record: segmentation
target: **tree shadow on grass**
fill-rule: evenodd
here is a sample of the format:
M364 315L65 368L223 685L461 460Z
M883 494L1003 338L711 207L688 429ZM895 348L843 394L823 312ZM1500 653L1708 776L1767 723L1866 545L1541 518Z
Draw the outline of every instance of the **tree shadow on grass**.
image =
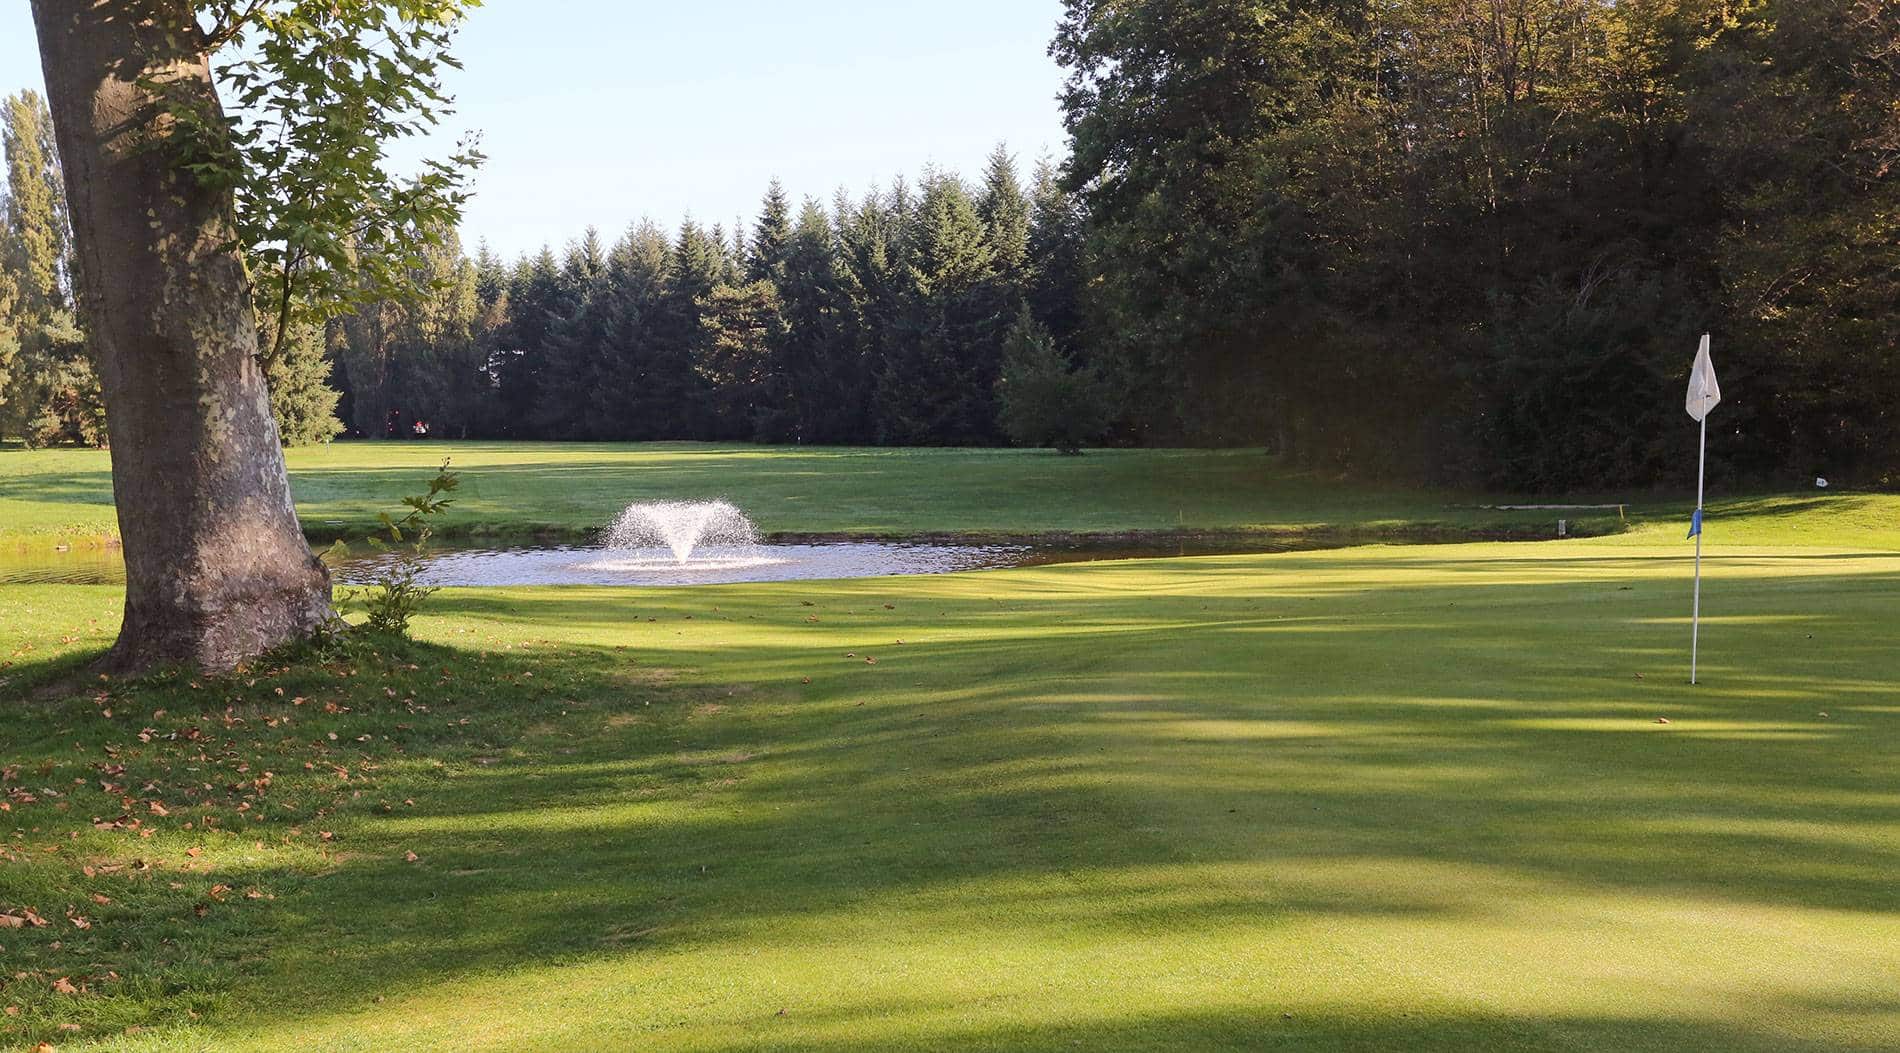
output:
M1543 633L1576 630L1577 616L1550 626L1401 621L1363 642L1364 627L1342 625L1276 640L1270 618L1131 630L1134 613L1097 600L1029 603L1028 625L1063 623L1078 639L1065 650L1036 631L918 647L902 682L826 689L810 702L786 688L800 670L835 668L835 645L745 649L743 657L688 649L664 657L716 666L730 681L629 692L622 704L673 706L672 716L578 743L552 763L542 749L457 778L458 790L403 821L395 835L453 877L394 908L441 934L352 953L352 970L416 982L538 958L594 957L735 941L780 919L835 915L890 898L936 898L965 925L1023 914L1053 932L1097 923L1217 928L1269 913L1454 917L1471 906L1426 890L1383 887L1182 890L1205 865L1475 867L1536 885L1729 902L1736 909L1827 909L1892 914L1900 905L1890 880L1900 849L1877 833L1892 813L1878 777L1887 726L1789 716L1789 706L1837 696L1823 686L1843 662L1892 670L1877 640L1774 661L1782 697L1712 705L1673 691L1671 737L1657 734L1645 702L1575 697L1575 673L1536 670ZM523 626L607 622L624 615L623 597L457 593L443 600L458 615L485 611ZM1181 874L1102 899L1085 887L1064 903L1009 891L1029 875L1143 873L1159 868ZM1369 643L1387 653L1446 656L1455 670L1424 696L1407 668L1339 670L1337 656ZM1576 633L1566 664L1621 666L1633 639ZM1457 586L1462 601L1493 610L1528 604L1544 586ZM332 878L353 902L389 889L403 871L350 868ZM1515 668L1459 677L1457 655L1467 646L1526 656ZM625 674L619 652L578 649L561 658L606 684ZM1240 687L1264 676L1221 651L1281 655L1283 672L1259 698ZM1817 634L1851 635L1851 613L1803 616ZM1109 626L1123 670L1089 643L1091 626ZM954 611L946 628L991 625L994 611ZM506 936L465 922L507 915ZM550 913L529 917L511 904L539 901Z
M872 600L905 591L888 581L628 595L625 591L443 592L430 616L507 638L562 636L557 646L496 658L434 694L432 720L474 719L473 739L414 743L374 793L416 802L388 814L357 811L325 868L248 872L245 880L287 888L269 919L270 958L238 991L249 1016L281 1023L357 1010L372 998L516 970L679 953L738 954L763 942L810 939L812 927L882 909L936 929L1058 944L1088 933L1212 935L1283 919L1536 929L1498 894L1542 902L1682 902L1790 927L1789 955L1826 938L1799 919L1829 911L1875 920L1900 914L1892 824L1895 717L1853 709L1900 695L1900 660L1869 626L1900 575L1834 578L1829 610L1813 604L1814 579L1731 576L1727 656L1710 667L1741 687L1700 692L1631 676L1657 662L1653 628L1675 579L1643 574L1577 584L1456 582L1389 590L1303 580L1257 593L1145 595L1092 568L1083 590L1015 577L1003 612L976 579L940 583L888 613ZM1512 1014L1396 1020L1379 1012L1290 1021L1249 1008L1009 1028L919 1020L913 1041L941 1047L1044 1048L1186 1045L1309 1048L1853 1048L1741 1031L1687 999L1678 1014L1654 1018ZM771 1037L770 1032L714 1048L883 1048L882 1043ZM470 666L468 653L434 645L409 656L424 671ZM820 595L827 620L801 637L805 594ZM1604 931L1640 932L1650 918L1610 913ZM1305 561L1309 573L1365 573L1364 563ZM629 650L587 640L642 624ZM844 659L875 639L883 665ZM482 697L505 683L514 701L504 713ZM343 734L390 719L361 712ZM629 608L666 619L630 624Z
M854 1039L847 1033L859 1024L876 1031L884 1021L918 1015L924 1020L905 1036L907 1048L1034 1051L1112 1050L1333 1050L1468 1053L1475 1050L1509 1050L1515 1053L1573 1053L1578 1049L1704 1051L1726 1053L1837 1053L1852 1049L1876 1050L1879 1045L1753 1032L1714 1021L1610 1015L1566 1016L1431 1012L1353 1015L1244 1005L1194 1012L1130 1010L1111 1019L1085 1021L1063 1020L1016 1026L957 1023L952 1015L960 1006L922 1002L887 1007L888 1015L850 1013L821 1021L823 1038L788 1033L795 1021L761 1023L751 1036L704 1043L697 1048L728 1053L756 1050L870 1053L892 1049L890 1038ZM1892 1013L1894 1007L1869 1004L1869 1012Z
M110 470L100 471L76 471L19 475L0 474L0 500L111 506L114 502Z

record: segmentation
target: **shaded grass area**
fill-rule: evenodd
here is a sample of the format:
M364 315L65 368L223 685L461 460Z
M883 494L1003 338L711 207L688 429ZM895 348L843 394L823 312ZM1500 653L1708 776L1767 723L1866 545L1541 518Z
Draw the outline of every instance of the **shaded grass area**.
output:
M52 925L0 932L15 978L0 988L8 1040L100 1049L983 1049L1874 1050L1899 1039L1900 655L1890 645L1900 558L1820 551L1730 552L1711 566L1705 688L1683 685L1685 570L1676 552L1577 543L1130 562L940 577L665 590L453 590L436 598L415 645L200 684L100 685L88 698L5 708L10 794L57 790L1 815L0 909L32 908ZM113 589L0 588L0 692L18 690L95 652L110 630Z
M1511 527L1552 518L1456 508L1453 496L1345 486L1286 473L1257 451L1105 451L1068 459L1043 451L934 449L777 448L691 444L606 445L596 444L357 442L289 451L293 486L307 531L318 537L364 533L391 503L448 456L464 476L455 514L441 526L449 534L516 536L589 532L605 526L631 500L728 497L743 504L763 530L898 535L927 531L993 533L1202 529L1305 529L1345 526L1374 530L1392 526ZM0 534L111 534L110 471L103 452L0 451Z
M1437 531L1476 535L1528 531L1551 536L1560 517L1581 533L1621 532L1625 525L1614 512L1545 510L1516 512L1479 507L1515 502L1507 496L1373 486L1290 472L1258 451L1110 450L1072 459L1030 450L782 448L688 444L584 444L359 442L289 451L292 483L306 528L317 538L364 534L400 495L414 491L443 457L452 457L464 480L455 513L441 524L446 535L520 537L549 533L566 536L598 530L632 500L723 496L739 502L767 532L833 532L888 536L940 531L997 534L1200 530L1223 531L1332 532L1367 538ZM90 450L0 450L0 534L16 545L55 536L105 536L115 531L107 456ZM1734 543L1900 548L1900 497L1834 494L1721 499L1712 519ZM1690 503L1638 495L1593 495L1581 502L1631 500L1630 513L1648 544L1680 534Z
M1034 450L783 448L697 444L603 444L356 442L288 451L292 482L306 529L318 539L364 535L400 495L415 491L445 456L464 474L455 512L439 526L443 536L512 539L589 535L638 499L724 497L742 504L765 531L896 536L951 533L999 535L1194 531L1271 533L1351 540L1554 535L1558 518L1582 535L1621 534L1630 543L1655 544L1680 539L1693 501L1642 494L1585 495L1569 499L1529 498L1362 484L1288 471L1259 451L1107 450L1072 459ZM60 539L100 539L115 533L107 455L97 451L0 449L0 546L35 548ZM1811 493L1790 495L1714 496L1710 526L1725 542L1750 545L1813 545L1900 550L1900 495ZM1484 505L1629 502L1627 523L1614 512L1583 510L1504 511Z

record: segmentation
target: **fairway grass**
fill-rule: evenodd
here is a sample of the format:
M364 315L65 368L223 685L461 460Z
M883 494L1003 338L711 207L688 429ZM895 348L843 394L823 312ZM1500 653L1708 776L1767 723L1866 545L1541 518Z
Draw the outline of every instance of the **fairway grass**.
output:
M1043 450L796 448L686 444L605 444L354 442L288 450L292 485L304 526L315 538L361 537L405 494L418 492L441 460L451 457L463 480L453 513L439 524L442 535L514 540L542 534L569 537L597 532L633 500L727 498L743 507L763 531L896 536L935 533L1006 534L1231 531L1330 535L1350 540L1554 536L1559 518L1579 533L1602 534L1630 530L1633 543L1654 544L1680 539L1692 502L1637 493L1539 499L1354 483L1287 470L1258 450L1104 450L1067 458ZM0 449L0 541L15 549L116 534L108 456L102 451ZM1711 503L1711 526L1727 542L1755 545L1813 545L1900 550L1900 496L1833 493L1736 497L1719 493ZM1505 511L1480 506L1525 503L1629 502L1627 525L1614 510Z
M937 577L655 590L445 590L426 608L416 644L210 682L95 686L81 699L0 708L12 810L0 814L0 911L32 906L48 927L1 930L6 1040L86 1050L1361 1050L1852 1051L1900 1047L1900 648L1893 647L1900 556L1859 551L1720 548L1709 566L1703 688L1685 685L1688 580L1683 548L1580 543L1396 548L1065 566ZM76 666L111 638L119 593L111 588L0 587L0 694Z

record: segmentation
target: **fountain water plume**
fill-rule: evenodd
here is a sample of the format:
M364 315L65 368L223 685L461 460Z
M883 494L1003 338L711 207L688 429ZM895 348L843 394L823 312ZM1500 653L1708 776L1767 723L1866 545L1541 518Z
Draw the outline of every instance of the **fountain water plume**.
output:
M658 501L632 504L622 512L606 533L605 542L609 548L622 550L660 548L669 549L678 564L685 565L691 561L695 549L702 545L749 547L758 544L758 536L751 522L740 509L726 501L691 502L687 501Z

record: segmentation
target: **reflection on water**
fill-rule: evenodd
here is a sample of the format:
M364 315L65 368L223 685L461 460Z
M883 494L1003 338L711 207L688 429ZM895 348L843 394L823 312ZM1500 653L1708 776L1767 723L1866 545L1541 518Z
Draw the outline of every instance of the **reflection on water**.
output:
M0 584L122 584L125 577L120 552L116 547L79 546L66 551L34 550L30 552L0 545Z
M611 549L593 546L547 545L494 548L437 545L425 556L422 584L448 586L556 585L680 585L942 573L1019 565L1028 550L1022 546L982 545L966 546L854 542L701 549L683 564L666 551ZM125 576L117 548L85 548L61 552L0 550L0 584L121 584ZM329 561L338 584L365 584L398 558L396 554L362 549Z
M665 549L633 550L586 546L548 546L519 548L446 550L429 554L421 580L426 585L465 586L530 585L616 585L661 586L941 573L1016 565L1021 549L1007 546L942 546L854 542L850 543L698 548L691 559L681 562ZM334 565L337 577L346 584L371 580L394 555L356 557Z
M661 586L926 574L1100 560L1284 551L1293 546L1254 539L1140 545L1126 542L1050 545L994 544L935 544L859 541L702 548L684 564L663 549L631 550L591 546L550 544L497 547L437 544L427 556L422 582L445 586L556 585L614 585ZM65 552L0 548L0 584L120 584L125 576L117 548L77 547ZM331 563L338 584L364 584L397 557L362 548Z

